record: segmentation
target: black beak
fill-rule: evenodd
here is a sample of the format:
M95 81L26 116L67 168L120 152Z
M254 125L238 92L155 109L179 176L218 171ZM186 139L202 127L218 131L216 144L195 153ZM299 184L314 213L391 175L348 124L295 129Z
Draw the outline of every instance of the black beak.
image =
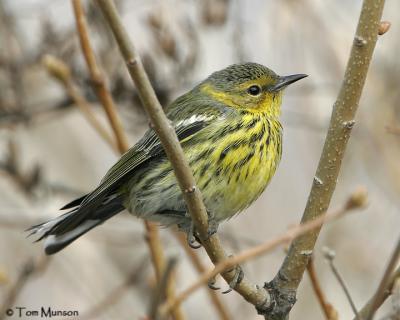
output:
M294 74L296 75L283 76L279 77L277 83L269 88L270 93L271 92L275 92L279 91L283 89L287 86L291 84L308 76L309 75L303 74Z

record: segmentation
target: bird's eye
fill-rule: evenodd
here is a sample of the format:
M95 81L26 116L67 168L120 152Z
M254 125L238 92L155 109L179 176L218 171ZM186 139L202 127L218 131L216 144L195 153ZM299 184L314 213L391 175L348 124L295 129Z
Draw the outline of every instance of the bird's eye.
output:
M259 95L261 91L261 88L257 85L253 85L249 87L247 91L250 95L255 96Z

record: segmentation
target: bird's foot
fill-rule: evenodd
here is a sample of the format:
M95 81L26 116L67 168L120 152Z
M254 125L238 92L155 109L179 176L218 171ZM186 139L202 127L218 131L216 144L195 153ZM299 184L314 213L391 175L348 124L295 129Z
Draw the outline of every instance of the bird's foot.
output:
M219 222L218 222L211 216L209 216L208 223L207 238L204 240L208 240L212 235L216 234L219 226Z
M244 277L244 273L242 269L239 265L236 265L235 267L227 271L228 272L235 272L233 279L228 283L229 287L228 289L222 292L222 294L226 294L229 293L234 289L235 289L238 284L242 281ZM208 281L208 287L213 290L218 290L221 288L217 286L216 285L216 278L214 277Z
M201 247L202 246L195 233L195 229L193 221L191 221L189 230L187 233L187 242L189 246L193 249L197 249Z
M213 290L219 290L220 288L221 287L217 287L215 284L216 282L216 278L214 277L213 277L208 281L208 287Z
M201 241L196 231L196 229L193 221L191 221L188 233L187 234L187 240L188 244L191 248L196 249L200 248L202 246ZM207 237L203 240L205 241L207 240L213 235L217 232L219 224L213 217L209 216L208 224Z
M237 265L232 269L227 271L227 272L231 272L235 271L235 274L233 278L229 283L229 289L226 290L221 293L226 294L230 292L234 289L235 289L238 284L243 280L244 274L243 270L242 269L239 265Z

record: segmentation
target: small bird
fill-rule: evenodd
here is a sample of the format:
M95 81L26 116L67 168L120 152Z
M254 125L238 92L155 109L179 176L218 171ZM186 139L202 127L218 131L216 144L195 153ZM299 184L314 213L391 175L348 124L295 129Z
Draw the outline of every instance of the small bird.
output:
M201 191L211 225L216 226L209 232L215 232L219 223L242 211L258 198L264 190L275 172L282 155L282 127L279 121L283 90L289 85L307 76L303 74L279 76L265 66L255 63L245 63L232 65L222 70L215 72L191 90L178 98L167 107L166 114L174 128L193 173L196 182ZM96 188L91 192L65 205L61 210L70 210L54 219L30 228L31 234L39 234L39 240L45 239L45 254L54 254L93 228L99 225L125 209L135 216L167 226L176 224L179 228L187 233L189 244L193 244L193 224L174 174L172 167L154 130L150 128L139 141L112 166Z

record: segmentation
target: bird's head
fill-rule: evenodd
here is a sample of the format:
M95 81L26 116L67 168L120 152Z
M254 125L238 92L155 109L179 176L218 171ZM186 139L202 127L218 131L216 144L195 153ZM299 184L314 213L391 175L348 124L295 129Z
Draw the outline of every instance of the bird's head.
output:
M287 86L307 76L304 74L298 74L286 76L279 76L265 66L255 63L245 63L232 65L222 70L215 72L200 85L200 89L203 93L220 102L231 107L252 112L266 112L273 116L278 116L280 112L280 107L282 99L282 92Z

